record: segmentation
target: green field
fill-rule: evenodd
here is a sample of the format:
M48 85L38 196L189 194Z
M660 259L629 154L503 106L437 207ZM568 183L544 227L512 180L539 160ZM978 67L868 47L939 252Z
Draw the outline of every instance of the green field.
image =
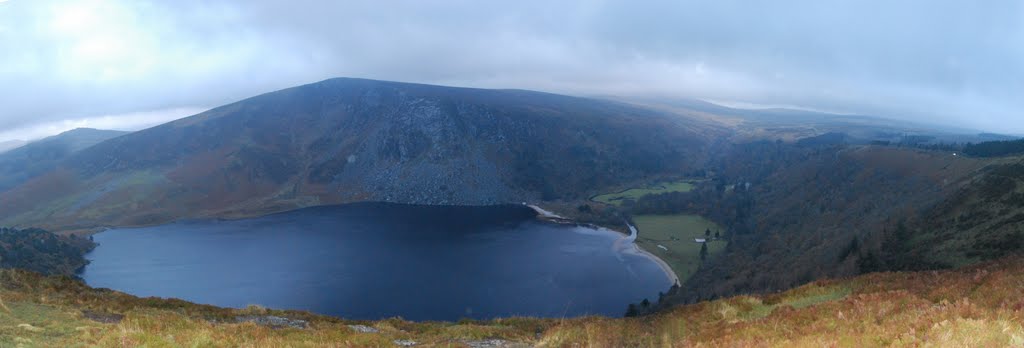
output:
M680 181L661 183L644 188L633 188L621 192L599 195L591 198L592 201L603 203L605 204L620 205L623 200L636 200L646 195L676 192L690 192L694 187L694 180L684 180Z
M705 231L710 228L713 239L715 231L724 232L720 226L700 216L676 214L678 215L641 215L633 217L639 234L636 244L665 261L677 275L681 282L686 280L698 269L701 262L700 257L701 243L694 242L694 238L705 238ZM708 258L723 251L727 243L724 239L708 241ZM663 246L669 250L661 249L658 245Z

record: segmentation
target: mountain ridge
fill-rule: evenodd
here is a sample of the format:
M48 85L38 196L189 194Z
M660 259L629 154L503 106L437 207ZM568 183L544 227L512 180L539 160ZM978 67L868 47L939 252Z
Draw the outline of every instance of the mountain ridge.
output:
M53 169L65 159L87 148L109 139L130 133L129 132L86 128L77 128L59 134L28 143L17 148L0 153L0 192L3 192L28 180L37 175Z
M677 115L615 102L519 90L494 90L424 85L360 79L336 78L259 95L182 119L106 141L75 154L56 168L4 193L0 200L0 222L20 226L42 223L48 228L82 228L110 225L152 224L181 218L254 215L316 205L364 201L379 201L403 203L472 205L534 201L571 197L602 187L654 175L695 171L707 158L709 139L728 132L723 128Z

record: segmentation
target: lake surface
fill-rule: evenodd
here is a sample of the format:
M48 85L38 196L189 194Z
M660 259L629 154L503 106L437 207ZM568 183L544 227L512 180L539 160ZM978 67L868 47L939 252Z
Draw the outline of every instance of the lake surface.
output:
M467 207L418 206L371 203L313 208L245 220L183 222L153 227L116 229L94 235L99 246L86 257L92 261L81 275L90 286L110 288L141 296L173 297L201 303L240 308L254 303L277 309L297 309L354 319L376 319L399 316L411 320L457 320L461 318L485 319L518 315L556 317L596 314L621 317L628 304L654 298L672 284L654 261L635 252L631 244L623 242L624 235L610 231L540 222L531 209L521 206Z

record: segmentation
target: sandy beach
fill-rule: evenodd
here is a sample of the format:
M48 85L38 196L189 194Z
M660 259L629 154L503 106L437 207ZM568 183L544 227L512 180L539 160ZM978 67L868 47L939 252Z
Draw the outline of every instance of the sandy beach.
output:
M568 219L556 214L546 210L536 205L527 204L523 203L527 206L537 212L538 216L545 219L568 220Z
M672 268L666 262L655 255L645 250L635 243L638 236L638 229L631 224L626 223L631 233L627 236L624 236L616 242L614 247L622 252L640 255L648 258L655 262L660 267L672 284L680 284L680 280ZM536 211L539 219L560 223L569 223L573 221L542 208L536 205L523 203L528 207ZM592 226L596 228L605 229L614 232L613 230L598 226Z
M636 227L631 224L627 224L631 232L630 236L623 238L623 240L629 243L635 251L636 253L647 257L657 263L666 275L672 284L680 284L680 281L677 275L674 271L666 262L655 255L640 247L635 241L638 236L638 231Z
M653 254L634 244L639 253L647 257L656 262L665 273L668 278L672 284L680 284L680 281L677 275L667 263Z

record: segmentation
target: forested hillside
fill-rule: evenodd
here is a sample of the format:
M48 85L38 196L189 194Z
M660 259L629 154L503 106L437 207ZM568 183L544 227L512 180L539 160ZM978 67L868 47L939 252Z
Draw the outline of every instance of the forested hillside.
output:
M1024 139L1020 140L996 141L987 142L983 142L975 144L967 144L964 148L964 153L971 156L982 157L995 157L1019 154L1024 154Z
M26 229L0 228L0 268L18 268L38 272L43 274L62 275L72 275L89 262L83 256L95 246L91 240L74 236L61 236L39 229Z
M973 177L971 183L960 190L923 215L919 222L905 226L904 230L889 239L889 248L895 252L889 257L897 261L895 269L914 269L924 265L937 265L943 267L957 267L1001 257L1024 250L1024 158L1009 158L986 167ZM900 260L908 260L911 264L900 264Z
M880 146L821 145L809 147L804 144L763 141L736 145L713 166L716 178L692 192L650 196L639 199L632 208L634 214L683 212L702 215L726 227L729 243L725 253L707 260L695 275L664 299L663 306L744 293L772 291L794 287L817 279L848 276L879 270L930 269L964 264L918 257L929 252L920 249L920 245L939 245L922 241L925 224L946 204L969 192L984 188L978 180L994 180L992 174L1002 172L995 168L986 168L988 161L957 156L947 152ZM991 235L971 242L972 248L961 248L967 253L983 252L989 238L1009 238ZM1010 215L1003 215L1007 222L998 226L1011 230L1019 227ZM1006 249L972 259L977 261L1005 255ZM1013 200L1013 195L997 195L1001 201ZM903 248L903 242L916 245L917 249ZM1004 186L990 191L1007 190L1004 180Z

